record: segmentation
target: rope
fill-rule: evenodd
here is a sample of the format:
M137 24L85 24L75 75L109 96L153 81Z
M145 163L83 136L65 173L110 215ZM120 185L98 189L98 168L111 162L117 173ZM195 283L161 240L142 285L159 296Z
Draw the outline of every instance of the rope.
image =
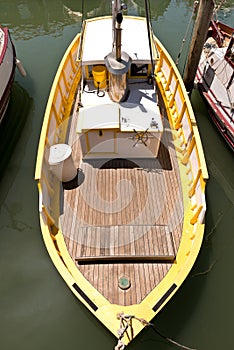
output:
M189 30L192 20L193 16L196 11L199 1L194 1L193 10L187 27L184 38L183 38L180 50L176 60L176 65L178 65L179 60L184 47L184 45L186 41Z
M116 346L115 345L115 350L123 350L125 348L125 344L120 340L118 340L118 342Z
M192 348L191 348L183 345L175 341L174 340L167 337L160 333L155 327L153 323L150 323L145 320L141 318L141 319L135 317L135 319L141 322L145 327L149 326L160 336L164 339L173 344L181 348L188 350L197 350Z
M83 23L85 18L84 13L84 0L82 0L82 23Z
M225 0L220 0L222 1L218 4L219 5L215 4L215 7L213 11L213 18L215 16L217 20L218 16L217 13L225 2L227 1Z
M130 342L131 340L127 332L127 329L130 327L132 333L132 318L134 318L134 316L130 315L124 315L123 313L119 313L118 315L117 313L117 319L121 320L120 321L120 327L117 332L118 334L118 342L116 346L115 345L115 350L123 350L125 347L125 345L122 340L126 332L126 334Z
M151 64L151 75L152 79L154 75L154 65L152 49L151 37L150 24L150 19L151 15L150 12L149 1L147 0L145 0L145 6L146 16L147 26L148 38L150 54Z
M120 320L120 327L118 331L118 336L119 336L117 345L115 346L115 350L122 350L125 348L125 344L123 343L122 339L125 334L126 333L128 337L129 341L131 340L127 332L128 327L130 327L132 333L132 320L134 319L138 321L145 327L151 327L153 331L167 341L183 349L190 350L196 350L196 349L188 347L177 342L170 338L169 338L162 334L156 329L154 324L149 322L142 318L139 318L135 316L131 315L124 315L123 313L119 313L116 318Z
M164 339L173 344L183 349L190 350L196 350L196 349L188 347L177 342L172 339L167 337L159 332L154 326L153 324L148 324L151 326L152 330L153 330L160 336Z

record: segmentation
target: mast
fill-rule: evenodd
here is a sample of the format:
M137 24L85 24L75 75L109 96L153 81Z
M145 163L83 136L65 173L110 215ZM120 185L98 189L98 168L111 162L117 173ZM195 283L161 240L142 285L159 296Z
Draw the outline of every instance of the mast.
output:
M123 101L127 95L128 91L127 82L127 73L130 68L131 64L131 59L129 55L125 52L121 50L122 42L121 44L122 34L122 30L121 25L123 20L123 16L122 11L126 10L127 6L119 0L113 0L112 3L112 26L113 36L112 51L108 55L104 57L104 61L107 69L109 73L109 95L113 101L118 102Z
M151 62L151 79L154 75L154 64L152 50L151 36L150 19L150 14L148 0L145 0L145 10L146 14L147 28L148 36L149 46Z
M122 28L121 30L121 25L123 18L122 14L123 13L119 12L116 17L116 29L115 27L116 33L116 60L120 62L121 60L121 34Z
M190 95L194 86L194 81L199 62L205 40L213 13L214 5L214 0L200 0L197 17L196 20L191 44L187 62L183 79L184 79L184 83L187 90Z
M127 9L127 5L123 3L122 4L120 0L116 0L112 1L112 24L113 38L113 42L112 47L115 52L117 62L121 60L121 33L122 29L121 28L121 24L123 20L123 17L122 12Z

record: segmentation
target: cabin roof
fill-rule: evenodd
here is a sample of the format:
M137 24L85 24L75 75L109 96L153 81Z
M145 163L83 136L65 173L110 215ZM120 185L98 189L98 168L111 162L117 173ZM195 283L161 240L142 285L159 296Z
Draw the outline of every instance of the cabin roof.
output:
M84 33L82 61L84 65L96 63L103 63L104 57L112 51L112 17L103 18L103 17L86 21L85 29ZM121 50L126 52L131 58L134 63L146 63L150 62L150 53L148 39L147 24L145 18L125 17L124 16L122 24L122 45Z
M85 108L81 108L80 115L77 126L77 132L80 133L80 132L92 129L119 129L123 131L133 132L134 128L137 131L145 131L146 129L151 132L162 132L163 128L162 121L159 110L156 109L152 110L142 105L137 105L139 104L125 102L118 105L117 103L103 104L105 105L90 106Z

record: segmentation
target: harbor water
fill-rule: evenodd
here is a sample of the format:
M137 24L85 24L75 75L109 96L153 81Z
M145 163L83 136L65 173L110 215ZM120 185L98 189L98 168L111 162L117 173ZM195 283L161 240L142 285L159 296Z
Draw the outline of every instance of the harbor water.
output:
M0 128L0 339L0 350L73 350L77 349L100 350L114 349L116 340L75 297L68 288L53 265L44 245L39 225L37 184L34 180L34 172L39 138L45 109L51 85L59 63L69 43L81 27L82 13L85 18L110 14L110 2L106 0L63 0L0 0L0 24L8 27L16 48L17 55L28 75L23 78L17 69L10 102L5 119ZM234 159L233 154L222 138L209 118L206 107L198 92L194 90L191 97L201 136L208 168L209 176L206 193L207 203L206 225L204 241L199 256L193 269L181 288L173 298L153 321L157 330L163 335L187 347L202 350L220 350L233 349L234 279L233 269L234 245ZM193 0L159 0L150 2L152 24L155 32L173 58L177 60L193 9ZM128 348L133 350L171 350L179 347L169 342L149 328L141 333ZM234 26L234 5L232 0L225 3L225 9L220 9L218 18L228 24ZM127 0L128 14L145 16L143 0ZM183 72L188 46L191 38L192 25L190 26L178 67Z

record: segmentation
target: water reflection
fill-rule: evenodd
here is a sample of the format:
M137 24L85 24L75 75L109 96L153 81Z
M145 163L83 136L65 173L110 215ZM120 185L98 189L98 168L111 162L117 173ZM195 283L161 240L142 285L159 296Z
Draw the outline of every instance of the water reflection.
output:
M0 17L0 23L9 27L15 39L27 40L37 36L48 34L55 37L59 36L64 28L68 25L77 22L81 22L83 18L91 18L97 16L109 15L111 12L111 1L102 0L84 1L67 0L63 1L59 0L49 0L51 1L37 0L32 1L26 0L14 0L10 1L0 1L1 8ZM128 8L126 13L130 15L136 15L145 16L144 0L128 0L126 1ZM151 1L150 7L151 16L154 20L163 15L167 8L170 4L171 0L166 0L163 2L158 3ZM190 6L190 1L188 1L188 6Z
M0 126L0 141L1 139L0 148L0 155L1 153L0 162L0 181L3 176L12 154L17 144L17 142L20 137L26 123L29 113L33 106L33 101L29 96L26 90L16 82L14 82L11 94L10 100L6 114ZM20 164L17 165L20 166Z
M10 29L15 39L27 40L37 36L48 34L52 36L59 36L66 25L74 22L74 20L80 20L80 16L71 16L64 5L63 1L58 0L45 1L41 0L29 1L11 0L13 1L1 1L0 23L8 26Z
M10 163L11 158L16 148L20 138L25 126L28 117L32 111L33 105L33 100L29 96L26 90L16 82L15 82L12 89L10 101L3 121L0 126L0 152L1 156L0 159L0 182L4 177L7 167ZM13 182L20 166L20 160L13 162L14 168L10 176L6 176L4 180L7 180L7 186L1 186L0 208L4 201L10 185L9 181ZM23 150L21 147L21 151Z
M36 0L32 1L28 0L13 0L9 1L0 1L1 8L0 17L0 23L9 27L15 39L27 40L40 35L49 34L54 37L61 35L62 30L68 25L77 22L81 22L82 18L90 18L96 16L110 15L111 11L111 1L102 0L84 1L67 0L63 1L59 0L52 0L48 1L40 0ZM172 2L171 0L166 0L161 2L150 1L150 6L151 18L155 21L158 17L163 16ZM128 7L127 14L145 16L145 4L144 0L126 0ZM221 17L226 18L232 15L231 7L232 1L228 0L226 4L225 8L221 9ZM193 4L192 0L182 2L187 9L187 17L191 11ZM181 7L181 0L175 0L174 6Z

